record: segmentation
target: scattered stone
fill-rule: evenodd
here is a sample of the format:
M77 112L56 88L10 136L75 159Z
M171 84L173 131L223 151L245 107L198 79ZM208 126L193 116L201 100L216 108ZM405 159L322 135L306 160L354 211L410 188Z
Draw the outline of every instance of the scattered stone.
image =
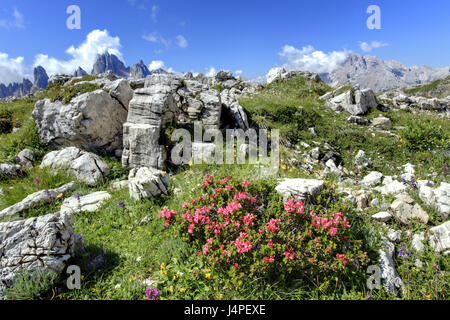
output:
M285 179L276 187L276 191L283 196L285 202L291 197L292 197L299 201L313 200L319 195L322 190L324 186L324 181L320 180L310 179Z
M437 252L445 251L446 250L450 249L450 221L448 221L438 226L434 227L429 230L429 243L432 248Z
M355 158L355 163L358 167L363 168L371 167L372 164L371 163L370 159L368 158L363 150L359 150Z
M389 209L392 213L395 219L404 224L409 225L411 219L416 219L422 223L427 224L429 220L428 214L407 194L401 194L396 197L396 199L391 205Z
M401 240L401 236L402 232L400 230L396 230L389 228L388 227L386 235L389 240L393 242L399 242Z
M16 276L20 273L26 270L29 274L37 271L61 273L66 266L74 251L73 218L69 215L58 213L25 220L4 223L0 223L0 294L6 289L11 286Z
M351 115L347 120L347 122L356 124L361 125L367 125L369 124L369 120L366 118L362 116L357 116Z
M423 241L425 240L425 232L421 232L421 233L413 235L412 241L411 243L412 247L415 251L419 253L423 251L424 247Z
M95 154L83 151L75 147L71 147L48 153L44 158L41 164L40 168L49 168L57 170L55 171L66 170L72 174L80 181L92 186L96 185L104 180L105 177L109 174L110 170L109 166L99 157Z
M21 173L21 168L19 165L15 165L7 163L0 163L0 179L6 179L16 177Z
M129 180L129 185L130 197L136 200L140 200L157 196L162 195L160 194L168 195L167 187L169 182L169 177L161 171L151 168L144 167L137 169L132 169L130 172L128 182Z
M381 222L385 222L389 221L392 217L392 215L390 213L386 212L379 212L376 214L372 215L372 217L373 219Z
M120 190L126 188L128 188L128 184L129 184L128 180L121 180L123 181L112 182L109 187L110 189L115 190Z
M409 185L406 185L396 180L389 179L388 180L386 176L383 181L384 185L382 186L375 187L374 189L380 192L384 195L390 195L388 194L396 195L402 193L406 191L410 188Z
M375 171L373 171L366 175L361 182L362 185L368 187L372 187L377 185L381 183L383 175L382 173Z
M45 190L39 191L28 196L20 202L13 205L0 211L0 220L7 220L11 221L20 219L20 214L26 210L30 209L37 206L46 204L51 202L58 198L60 194L64 195L72 191L76 188L75 182L71 182L66 184L59 188L49 190Z
M104 191L101 191L81 196L79 195L65 199L61 207L61 213L67 214L71 214L81 212L94 212L98 210L105 201L111 198L111 196L108 192Z
M24 149L18 154L16 158L20 164L21 165L25 168L28 169L32 169L33 167L34 152L32 150L28 149Z
M378 117L372 120L372 126L382 129L386 130L390 130L392 127L392 122L389 118L381 116Z

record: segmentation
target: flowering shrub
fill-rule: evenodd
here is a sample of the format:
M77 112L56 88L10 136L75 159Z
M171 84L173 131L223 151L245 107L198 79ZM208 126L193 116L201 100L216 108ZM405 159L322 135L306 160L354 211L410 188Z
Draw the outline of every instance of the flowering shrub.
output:
M360 269L368 262L367 253L361 250L362 242L353 239L352 226L343 212L319 212L307 211L302 202L291 199L281 206L279 198L270 204L249 181L236 181L230 177L219 179L207 175L201 186L202 192L200 196L183 203L181 213L164 208L159 215L164 221L166 227L178 228L183 238L196 246L199 259L217 270L228 270L232 273L240 271L248 275L282 275L296 272L309 271L319 276L331 273Z

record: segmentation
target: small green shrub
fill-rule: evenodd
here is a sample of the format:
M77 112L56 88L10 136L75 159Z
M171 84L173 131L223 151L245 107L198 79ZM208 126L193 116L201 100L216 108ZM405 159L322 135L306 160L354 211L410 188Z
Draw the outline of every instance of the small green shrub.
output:
M423 151L430 150L438 148L450 149L450 138L447 132L440 126L434 125L429 119L422 121L413 121L409 123L405 129L400 132L403 139L406 140L406 144L407 148L411 151Z
M57 282L58 276L55 272L46 272L39 270L33 273L23 272L17 276L13 283L12 287L6 290L6 297L10 300L36 300L45 298L44 295L50 292L55 283Z

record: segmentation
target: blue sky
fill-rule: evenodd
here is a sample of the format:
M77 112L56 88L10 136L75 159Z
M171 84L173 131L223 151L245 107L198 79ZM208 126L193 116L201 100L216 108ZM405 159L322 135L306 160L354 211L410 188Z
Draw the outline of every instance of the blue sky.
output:
M287 65L301 66L320 71L349 52L375 55L386 60L397 60L409 65L429 65L433 67L450 66L450 1L444 0L415 1L409 0L381 1L331 0L311 1L293 0L289 1L241 0L216 1L210 0L177 1L173 0L45 0L35 1L25 0L5 1L0 10L0 82L6 82L31 74L33 64L41 63L50 73L65 71L78 63L88 66L93 58L97 46L106 47L117 53L129 66L141 59L151 67L164 66L178 72L193 71L206 73L212 69L240 70L245 78L255 78L263 75L274 66ZM69 5L78 5L81 10L81 30L69 30L66 26L67 15L66 10ZM369 5L378 5L381 10L381 30L369 30L365 23L370 15L365 12ZM73 45L73 50L67 51Z

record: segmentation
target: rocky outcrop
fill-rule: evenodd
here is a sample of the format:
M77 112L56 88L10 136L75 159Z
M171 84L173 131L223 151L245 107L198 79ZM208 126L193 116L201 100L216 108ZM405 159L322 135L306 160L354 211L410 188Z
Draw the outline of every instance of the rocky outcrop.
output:
M410 220L414 219L419 221L425 224L427 224L429 220L429 216L409 195L405 194L401 194L395 198L397 199L391 204L390 209L395 219L404 224L408 226L411 222Z
M72 182L55 189L48 189L39 191L32 194L27 197L21 201L11 206L0 211L0 221L5 220L10 221L20 219L20 215L21 213L34 207L50 203L56 200L60 194L64 195L72 191L76 188L76 184Z
M42 66L38 66L34 68L34 87L41 89L43 89L47 88L49 78L45 70Z
M67 199L62 203L60 212L64 214L71 214L81 212L94 212L98 210L102 205L105 201L111 198L111 196L108 192L104 191L95 192L90 194L81 196L81 195L74 196Z
M130 77L137 79L145 78L146 77L151 74L151 73L148 68L142 60L139 61L139 62L131 67L130 73Z
M73 221L71 215L57 213L36 218L6 223L0 223L0 295L4 290L12 285L13 281L17 275L24 271L31 273L38 271L47 272L61 273L66 266L74 251L74 244Z
M0 98L4 98L12 96L17 97L23 97L30 93L31 90L33 86L33 83L28 79L22 79L24 80L20 83L17 82L8 84L9 85L0 84Z
M277 80L288 80L294 77L303 77L311 80L317 82L321 81L319 75L319 74L311 72L305 71L293 71L287 72L284 68L280 67L277 67L270 69L266 76L266 83L269 84Z
M122 147L122 132L123 124L126 120L128 105L133 93L129 83L125 80L110 81L104 78L92 81L102 85L103 89L82 94L74 98L67 104L57 101L53 102L48 99L41 100L36 103L32 115L35 120L37 131L42 142L55 147L60 146L74 146L94 151L105 150L110 152ZM82 81L74 85L82 85Z
M104 73L109 70L118 76L126 79L129 75L129 68L125 67L124 63L115 55L111 54L106 51L104 54L98 55L93 67L91 74L96 75Z
M80 67L78 67L78 68L74 73L74 77L83 77L88 75L88 74L85 70Z
M127 121L123 126L124 142L124 148L122 158L122 166L132 168L149 167L162 169L167 155L166 147L160 144L163 130L168 123L173 122L180 124L191 124L197 121L206 129L219 128L221 123L222 107L221 97L218 91L211 89L206 85L194 80L186 80L182 82L180 78L169 74L153 74L145 79L145 88L135 90L133 98L130 103Z
M319 195L322 190L324 186L324 181L320 180L310 179L285 179L276 186L276 191L283 196L284 201L286 201L291 197L296 199L300 201L313 200Z
M130 197L135 200L139 200L146 199L158 196L162 194L168 195L167 187L169 182L169 177L164 173L156 169L144 167L137 169L132 169L130 172L128 182L129 187Z
M54 151L49 153L44 157L40 166L42 168L50 168L56 171L65 170L69 173L74 175L77 180L92 186L102 182L107 175L109 174L110 170L109 166L95 154L84 151L74 147L70 147L58 151Z
M353 115L357 116L366 114L371 108L375 108L378 106L378 102L372 90L368 89L360 90L357 86L347 91L334 97L329 98L325 105L335 111L346 111Z

